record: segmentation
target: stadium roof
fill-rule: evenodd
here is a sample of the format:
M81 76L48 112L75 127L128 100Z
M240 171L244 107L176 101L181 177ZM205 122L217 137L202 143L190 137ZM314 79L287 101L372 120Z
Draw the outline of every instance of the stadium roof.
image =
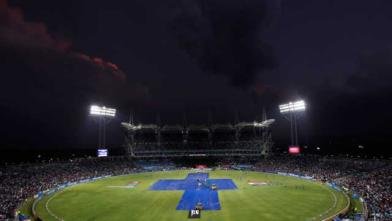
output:
M235 130L234 126L231 124L214 124L216 125L212 125L211 128L213 131L218 130Z
M193 125L195 124L191 125L186 129L189 131L198 131L209 132L209 127L205 125Z
M165 126L161 127L161 131L164 132L182 132L184 128L182 127L184 126L178 125L163 125Z
M210 126L204 125L200 125L192 124L185 128L181 125L165 125L161 127L155 124L138 124L138 125L122 122L121 125L123 128L129 131L146 130L152 130L171 131L169 132L178 131L183 131L184 129L187 131L204 131L206 132L218 130L228 130L226 131L235 130L240 130L249 127L266 128L270 127L275 121L275 119L270 119L260 122L255 121L253 122L241 122L234 125L232 124L214 124Z
M149 129L156 130L160 128L155 124L142 124L136 125L128 123L123 122L122 121L121 126L124 128L128 130L134 130L132 131L141 130Z
M240 128L240 129L244 127L259 127L263 128L264 127L268 127L274 123L275 121L275 119L270 119L260 122L255 121L253 122L241 122L235 125L235 127Z

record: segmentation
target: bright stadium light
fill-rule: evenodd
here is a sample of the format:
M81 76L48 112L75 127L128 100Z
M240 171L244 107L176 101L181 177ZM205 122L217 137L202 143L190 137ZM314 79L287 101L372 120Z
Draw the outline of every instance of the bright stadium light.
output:
M102 149L106 149L106 124L110 122L111 119L115 117L116 113L116 109L110 108L104 107L106 106L91 105L90 108L89 114L97 121L98 125L98 141L97 148L98 150Z
M279 105L280 113L287 113L296 112L305 111L306 107L306 105L305 101L301 100L293 102L290 102L285 104Z
M115 117L116 111L116 109L110 108L108 108L104 106L101 107L96 105L92 105L91 107L90 105L90 115L99 116Z
M284 104L279 105L279 109L281 114L283 114L286 119L290 121L290 126L291 142L291 146L295 146L299 147L298 142L297 120L297 113L302 112L306 110L306 104L304 100L296 100L298 101L291 102Z

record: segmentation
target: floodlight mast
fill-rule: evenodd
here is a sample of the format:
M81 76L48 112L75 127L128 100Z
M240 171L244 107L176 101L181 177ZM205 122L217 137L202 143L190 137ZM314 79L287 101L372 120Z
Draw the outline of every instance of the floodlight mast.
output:
M304 100L297 100L299 101L290 102L285 104L279 105L279 109L281 114L285 115L288 114L289 118L286 117L290 122L291 146L292 145L298 146L298 141L297 122L297 114L298 112L302 112L306 110L306 104Z
M116 109L110 108L108 108L104 106L91 105L90 108L90 115L97 119L98 123L98 149L102 148L106 148L106 127L107 119L114 118L116 114Z

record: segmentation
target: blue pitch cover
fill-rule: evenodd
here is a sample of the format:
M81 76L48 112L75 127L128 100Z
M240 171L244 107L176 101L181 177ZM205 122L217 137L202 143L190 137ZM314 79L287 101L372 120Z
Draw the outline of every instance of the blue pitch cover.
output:
M223 190L231 190L238 189L234 182L230 179L208 179L209 175L208 173L189 173L186 179L163 179L159 180L152 185L149 189L155 191L181 190L185 191L176 208L178 210L189 210L195 209L195 207L198 203L202 205L202 210L220 210L221 208L218 195L218 191ZM217 190L211 189L212 185L216 185Z

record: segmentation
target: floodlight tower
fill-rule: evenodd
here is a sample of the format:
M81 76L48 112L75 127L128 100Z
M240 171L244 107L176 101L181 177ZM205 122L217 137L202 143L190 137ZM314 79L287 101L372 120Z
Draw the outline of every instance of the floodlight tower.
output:
M304 100L297 100L299 101L290 102L285 104L279 105L279 109L281 114L283 114L288 121L289 119L290 124L291 144L293 146L298 146L298 142L297 123L297 113L305 111L306 107L306 104Z
M110 108L108 108L104 106L91 105L90 108L90 115L97 119L98 123L98 149L102 148L106 148L106 125L110 120L111 119L115 117L116 113L116 109Z

